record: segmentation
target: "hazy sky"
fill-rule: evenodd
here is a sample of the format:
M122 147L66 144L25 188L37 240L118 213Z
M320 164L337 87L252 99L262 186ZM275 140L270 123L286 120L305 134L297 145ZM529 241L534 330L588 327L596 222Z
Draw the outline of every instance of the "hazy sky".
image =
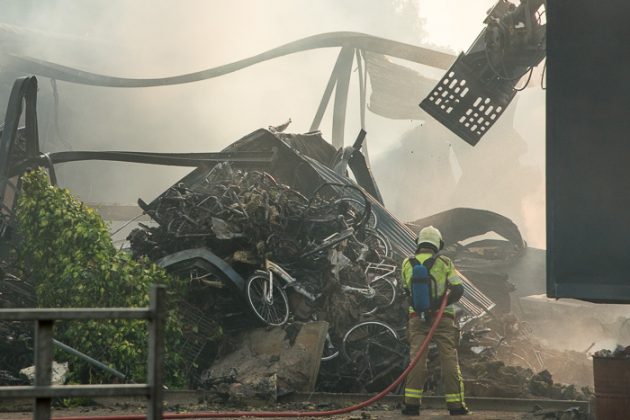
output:
M491 0L419 0L420 6L420 14L423 19L426 33L426 42L450 47L457 52L465 51L483 27L482 22L486 15L487 10L491 8L496 2Z

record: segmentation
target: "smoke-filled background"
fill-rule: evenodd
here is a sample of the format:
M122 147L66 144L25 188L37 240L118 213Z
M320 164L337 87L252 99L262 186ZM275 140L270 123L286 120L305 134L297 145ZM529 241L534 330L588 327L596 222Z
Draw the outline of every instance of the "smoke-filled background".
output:
M146 78L176 75L226 64L310 35L334 31L355 31L458 54L472 43L493 0L218 0L208 1L144 0L140 1L110 0L77 1L67 0L0 0L0 25L4 25L0 42L0 110L3 114L11 83L17 75L2 71L2 57L8 53L25 55L105 75ZM42 147L45 151L74 150L216 151L256 129L293 120L288 132L308 131L338 53L338 47L296 53L214 79L185 85L132 89L88 87L58 81L59 101L58 130L53 110L54 98L49 80L40 77L39 112ZM530 246L545 248L544 191L544 93L535 77L531 89L521 92L500 121L474 149L427 116L424 120L389 120L368 111L366 125L370 158L387 207L403 220L412 220L458 206L493 210L515 220ZM87 202L128 204L153 198L189 170L106 162L61 164L58 173L61 182ZM352 77L346 126L346 143L351 141L360 128L357 72ZM431 78L439 79L443 71L403 61L395 61ZM331 138L331 109L320 125L325 138Z

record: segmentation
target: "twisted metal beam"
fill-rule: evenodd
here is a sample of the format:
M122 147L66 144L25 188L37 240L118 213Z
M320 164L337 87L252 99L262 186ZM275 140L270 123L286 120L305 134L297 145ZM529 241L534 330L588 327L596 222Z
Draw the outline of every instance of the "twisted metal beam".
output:
M297 40L244 59L220 66L195 72L180 75L157 78L129 78L108 76L89 72L34 58L10 54L5 56L5 66L19 72L33 74L67 82L94 86L132 88L172 85L196 82L224 75L265 61L295 53L314 49L338 47L345 47L361 49L447 70L455 59L453 55L405 43L356 32L332 32L311 36Z

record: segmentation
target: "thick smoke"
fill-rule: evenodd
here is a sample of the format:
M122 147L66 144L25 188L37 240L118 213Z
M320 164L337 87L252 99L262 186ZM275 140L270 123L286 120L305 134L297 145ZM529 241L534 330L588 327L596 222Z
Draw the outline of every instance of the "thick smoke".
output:
M456 207L467 207L491 210L510 218L517 224L529 246L545 248L544 133L544 93L532 92L522 101L517 98L509 107L501 118L474 148L470 146L447 129L427 115L425 123L407 132L396 146L376 157L373 164L374 171L389 206L402 220L414 220Z
M422 0L343 0L203 1L147 0L141 1L107 0L80 2L69 0L34 1L0 0L1 23L21 30L0 44L0 68L3 52L22 54L103 74L128 77L158 77L184 73L225 64L309 35L334 31L357 31L418 45L426 41L422 18ZM43 150L78 150L215 151L256 129L292 119L291 132L308 131L338 52L336 48L297 53L207 81L183 85L138 89L97 88L58 82L59 102L59 131L55 129L52 89L48 80L40 78L39 113ZM494 148L487 147L487 138L474 150L432 120L421 127L419 121L389 121L368 112L367 126L370 155L388 207L403 219L416 219L453 206L464 206L493 209L517 221L530 245L544 246L542 155L537 153L530 162L522 162L530 146L541 142L543 137L523 134L516 140L519 150L501 154L504 144L510 150L514 134L510 131L504 143L498 130ZM134 203L137 198L151 199L188 170L104 162L62 164L59 168L59 181L88 202ZM346 136L349 142L360 129L358 91L355 71L349 96ZM19 75L4 74L0 77L2 98L7 98L12 80ZM331 119L330 109L321 126L324 136L330 138ZM440 177L419 180L427 167ZM529 118L517 117L516 122L527 127ZM417 184L425 184L421 192L409 189ZM518 113L526 116L534 103ZM410 187L399 188L401 178ZM441 72L433 70L430 75L438 78ZM476 19L480 29L483 12ZM511 121L503 125L511 131Z
M344 1L276 0L269 2L223 0L211 1L146 0L142 1L106 0L86 2L55 0L45 2L0 0L1 22L25 31L0 46L0 51L26 55L104 74L127 77L157 77L185 73L228 63L303 37L329 31L359 31L417 44L423 39L417 1L352 0ZM40 123L44 150L95 150L216 151L253 130L293 119L290 131L301 132L308 130L336 57L338 49L325 49L296 54L252 67L217 79L185 85L140 89L117 89L80 86L59 82L59 139L54 129L52 109L53 97L48 80L40 78ZM151 198L187 171L111 163L76 163L60 166L60 181L89 202L132 203L139 197ZM2 76L2 96L7 98L11 82L17 75ZM348 135L354 135L360 129L357 115L347 123ZM330 130L331 120L328 114L322 125L325 136ZM349 102L350 115L358 114L358 103Z

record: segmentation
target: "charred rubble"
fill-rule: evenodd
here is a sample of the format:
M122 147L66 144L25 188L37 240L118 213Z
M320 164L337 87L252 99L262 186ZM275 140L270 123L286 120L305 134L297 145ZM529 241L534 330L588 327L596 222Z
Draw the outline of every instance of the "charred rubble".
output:
M329 323L320 378L328 372L326 390L365 390L368 383L377 376L377 383L387 379L378 372L369 372L369 363L356 363L364 354L340 357L343 338L352 327L365 320L393 323L405 317L405 299L396 280L398 261L413 245L413 234L391 216L376 197L380 195L360 152L361 135L354 146L338 152L316 132L299 135L284 134L274 129L255 131L222 151L233 158L222 164L199 167L148 204L140 201L140 206L155 222L136 229L129 237L134 255L146 255L173 273L190 280L190 292L186 304L192 304L205 319L219 321L225 334L225 342L244 331L265 325L289 327L293 324L321 320ZM190 365L197 366L190 382L199 383L204 363L199 363L200 348L191 352ZM264 283L275 266L272 305L265 304ZM396 349L395 362L388 369L390 376L404 363L400 351ZM361 188L347 177L350 168L357 175ZM208 353L223 355L225 345L221 345ZM286 309L280 303L284 298L288 301Z
M181 353L187 362L190 385L209 389L218 399L244 403L258 398L269 402L293 391L372 392L381 390L399 375L408 360L405 332L407 299L399 282L399 261L413 253L415 231L431 223L442 231L446 244L444 252L452 258L466 280L460 355L468 395L584 399L590 398L582 376L559 376L557 372L588 372L588 354L554 351L535 339L527 325L512 314L514 295L540 293L531 278L539 267L541 254L527 247L517 228L508 218L483 210L455 209L404 225L385 209L376 185L357 146L337 151L318 134L292 135L260 129L224 149L225 163L204 163L150 203L138 202L152 222L139 225L128 237L135 257L145 256L186 281L187 289L179 308L186 323ZM441 394L439 363L431 363L427 393ZM33 306L13 291L6 294L14 306ZM275 300L267 301L264 286L273 273ZM491 231L499 234L506 240L470 239ZM347 171L352 170L357 183L350 180ZM284 295L286 308L277 304ZM577 386L564 386L556 382L573 383ZM436 359L435 349L428 357Z
M366 200L347 199L342 190L348 189L362 193L357 187L325 183L308 198L288 185L279 182L268 172L237 169L227 164L216 165L194 189L177 184L165 192L147 213L156 221L156 225L142 225L128 236L135 256L147 256L155 261L182 250L205 248L210 249L245 279L251 278L271 260L300 282L286 286L290 307L289 324L320 320L329 322L328 347L337 353L345 332L362 320L371 319L391 322L404 316L404 300L395 281L396 262L390 258L391 250L386 238L370 225L370 203ZM254 328L263 324L251 310L252 301L247 302L238 291L226 290L225 285L214 273L187 272L195 292L189 297L196 302L207 301L203 306L206 318L222 319L225 332L237 334L243 329ZM332 391L353 388L357 390L366 385L357 381L355 363L329 365L325 363L321 365L322 378L328 369L331 377L323 380ZM389 280L375 290L367 290L368 283L380 270L389 270ZM224 311L227 306L239 306L246 310L230 321ZM394 369L398 371L403 360L398 360ZM224 301L223 305L207 303L218 300ZM353 377L355 384L345 383ZM341 194L331 187L341 188Z
M372 197L344 177L353 152L336 153L316 134L297 136L266 132L259 136L251 135L230 146L227 150L267 151L274 144L289 151L288 158L298 161L264 168L225 163L194 172L148 204L139 203L155 223L142 225L129 236L132 252L159 261L191 249L208 249L234 269L244 282L266 269L269 261L278 265L298 282L284 285L290 309L283 337L290 341L292 326L316 320L328 321L329 328L316 385L316 390L336 392L372 392L380 390L400 373L409 357L404 338L406 298L397 280L399 261L413 251L413 231L430 224L442 229L447 246L444 252L453 258L470 287L490 297L492 305L467 315L461 349L462 365L469 395L565 398L588 398L588 391L547 381L548 386L536 385L549 364L558 367L551 360L565 360L582 373L589 362L586 354L555 353L526 333L526 324L510 315L515 284L511 283L509 269L531 253L516 226L509 219L491 212L471 209L455 209L410 223L404 241L392 231L393 217ZM290 391L290 378L274 378L275 391L269 391L269 369L255 385L238 370L239 361L224 362L234 347L235 338L265 324L248 302L244 289L235 288L217 271L175 265L173 271L190 279L190 299L208 318L220 321L226 337L212 353L221 369L213 369L212 363L193 363L206 369L196 369L194 383L208 388L228 399L239 399L225 390L247 386L268 397L274 392L276 397ZM371 297L345 287L366 288L375 275L374 268L392 267L386 278L395 286L395 292L381 290ZM432 363L427 393L439 393L439 363ZM496 232L506 240L482 240L466 243L466 239L490 232ZM341 167L338 178L322 176L324 166L332 171ZM345 335L361 322L374 323L357 328L355 341ZM370 347L369 334L379 335L384 341ZM278 369L276 358L262 360L272 369Z
M465 379L467 394L473 396L501 396L519 398L539 398L581 400L589 400L592 395L592 363L587 353L567 350L556 350L544 345L532 332L526 322L518 320L515 315L510 313L487 317L464 331L460 345L460 356L463 375Z

